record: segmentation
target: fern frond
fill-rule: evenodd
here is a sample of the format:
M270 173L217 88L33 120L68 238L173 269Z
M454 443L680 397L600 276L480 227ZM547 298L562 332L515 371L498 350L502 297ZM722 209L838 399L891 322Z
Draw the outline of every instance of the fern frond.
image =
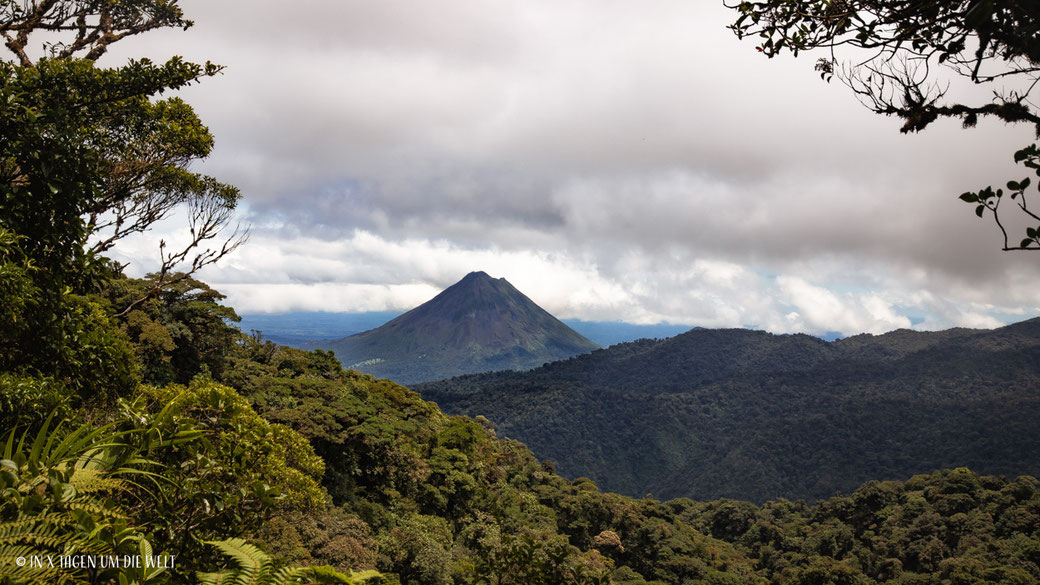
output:
M25 532L30 532L35 529L39 531L41 526L60 526L72 522L65 514L57 513L50 513L39 516L23 516L16 520L0 523L0 540L7 538L13 538Z
M200 585L313 585L324 584L361 585L368 580L383 576L375 571L367 571L345 575L328 566L304 567L285 567L272 572L271 559L263 551L239 538L226 539L228 540L207 542L235 561L239 568L218 573L197 573Z
M229 572L215 573L205 573L197 572L196 575L199 585L230 585L235 574Z
M117 478L111 477L104 470L98 469L76 469L68 483L73 486L79 494L90 494L102 492L107 493L126 490L127 488L125 480Z
M370 580L375 579L379 579L383 577L383 575L377 571L373 570L368 570L357 572L352 571L350 575L350 583L358 585L363 585ZM324 567L318 567L319 569Z
M234 582L238 585L255 585L263 582L266 578L270 568L271 560L269 556L255 546L240 538L231 538L219 541L207 541L207 543L215 547L227 556L231 557L238 566L238 570L234 572Z
M11 539L7 542L16 543L24 543L27 545L33 545L38 552L43 548L47 548L57 551L61 551L71 548L85 548L87 542L82 538L65 535L33 533L23 535L17 539Z
M81 536L67 531L67 527L74 523L73 519L64 514L49 514L36 518L26 518L12 522L0 523L0 546L12 546L17 544L32 545L37 552L44 548L59 551L65 550L71 547L84 547L87 541Z
M269 581L270 585L299 585L304 582L303 579L309 577L311 572L308 567L285 567L275 572Z
M107 507L99 503L90 501L86 502L76 502L66 502L65 505L69 510L76 510L83 511L95 516L107 518L122 519L127 519L130 517L120 512L115 509Z
M35 467L39 461L45 444L49 446L57 435L62 423L61 422L49 433L49 426L56 412L52 411L48 416L34 438L27 460L31 467ZM24 444L25 436L25 434L19 442L18 452L21 452Z

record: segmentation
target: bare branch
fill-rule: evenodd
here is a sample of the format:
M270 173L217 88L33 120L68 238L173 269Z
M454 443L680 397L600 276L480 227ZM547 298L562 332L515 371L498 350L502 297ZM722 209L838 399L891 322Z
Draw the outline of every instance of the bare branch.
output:
M168 27L185 28L192 26L192 22L184 19L176 0L150 0L146 1L112 0L101 2L86 0L6 0L0 7L0 33L4 34L5 46L17 56L21 65L30 67L35 64L28 54L30 37L37 32L68 34L70 38L44 43L43 48L54 58L65 58L78 56L90 60L98 60L114 42L155 29Z
M115 318L126 315L139 305L158 294L163 290L190 277L204 267L217 262L234 251L248 240L248 229L238 225L218 248L202 248L206 241L216 238L229 217L223 216L223 212L214 210L207 205L195 209L192 214L192 240L183 248L176 252L167 252L165 241L160 241L160 251L161 265L153 285L121 311L115 314ZM187 267L181 266L188 261Z

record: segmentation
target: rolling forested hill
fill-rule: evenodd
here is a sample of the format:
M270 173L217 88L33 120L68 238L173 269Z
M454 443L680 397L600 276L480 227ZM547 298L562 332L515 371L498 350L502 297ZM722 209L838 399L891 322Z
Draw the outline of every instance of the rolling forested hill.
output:
M761 501L777 497L816 499L851 490L868 479L895 479L943 467L967 466L986 473L1019 474L1040 472L1040 320L1035 319L991 331L959 329L931 333L900 330L880 336L862 335L832 342L803 335L781 336L746 330L695 330L663 341L645 340L619 345L526 372L504 372L460 377L414 387L448 412L487 416L502 434L523 441L540 457L552 459L565 476L588 476L606 489L636 496L712 498L728 497Z

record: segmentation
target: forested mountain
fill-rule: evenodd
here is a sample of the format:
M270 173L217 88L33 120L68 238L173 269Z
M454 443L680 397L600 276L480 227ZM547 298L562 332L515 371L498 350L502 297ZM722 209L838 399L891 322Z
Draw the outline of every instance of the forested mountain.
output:
M1040 320L1035 319L991 331L959 329L937 332L895 331L881 336L861 335L829 343L807 335L780 335L744 330L696 330L662 341L647 340L623 344L525 372L503 372L459 377L414 387L448 412L487 416L502 434L523 441L541 457L553 460L565 476L588 476L606 489L636 496L712 498L727 497L760 501L780 497L816 499L851 490L869 479L896 479L942 467L967 466L986 473L1040 473Z
M599 346L585 338L535 304L503 278L495 279L482 272L473 272L429 301L375 329L340 339L314 343L312 347L333 350L344 366L406 384L468 373L507 369L523 370L597 349Z

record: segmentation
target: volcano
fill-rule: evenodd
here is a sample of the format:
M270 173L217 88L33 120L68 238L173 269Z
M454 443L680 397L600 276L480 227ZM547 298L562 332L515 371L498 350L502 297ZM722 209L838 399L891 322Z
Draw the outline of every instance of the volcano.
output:
M526 370L600 348L540 307L503 278L494 279L484 272L472 272L427 302L377 328L350 336L315 344L323 349L331 349L345 367L404 384L436 380L464 374L500 370Z

